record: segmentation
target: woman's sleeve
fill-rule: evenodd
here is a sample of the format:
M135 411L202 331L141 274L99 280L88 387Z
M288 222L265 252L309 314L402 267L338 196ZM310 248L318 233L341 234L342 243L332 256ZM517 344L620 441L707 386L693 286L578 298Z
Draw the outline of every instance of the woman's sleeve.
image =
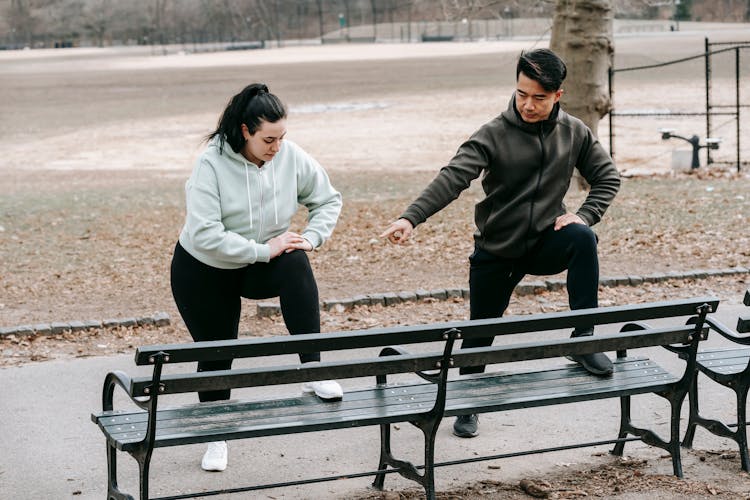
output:
M300 151L301 157L298 163L298 202L309 210L307 225L301 235L316 248L322 245L331 235L336 224L342 208L342 195L331 185L328 175L320 164L308 154Z

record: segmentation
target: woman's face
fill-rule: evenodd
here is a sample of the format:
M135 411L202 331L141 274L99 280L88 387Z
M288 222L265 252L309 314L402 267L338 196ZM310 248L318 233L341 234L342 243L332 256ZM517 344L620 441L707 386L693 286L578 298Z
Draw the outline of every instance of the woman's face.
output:
M242 153L245 158L259 166L273 159L280 149L281 143L285 136L287 131L286 126L286 119L282 118L276 122L261 121L260 125L254 134L250 134L248 127L242 123L242 132L247 142L246 143Z

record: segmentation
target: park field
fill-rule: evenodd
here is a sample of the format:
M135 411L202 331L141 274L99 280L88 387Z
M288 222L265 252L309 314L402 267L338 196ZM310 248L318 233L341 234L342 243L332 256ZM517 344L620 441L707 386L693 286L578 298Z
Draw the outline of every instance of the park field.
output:
M184 335L169 289L169 260L184 217L183 187L205 135L210 132L228 98L250 81L263 81L290 106L289 136L324 164L346 203L333 240L312 257L323 300L380 292L467 286L467 257L472 247L472 205L481 194L477 185L418 230L414 243L402 249L386 245L378 236L473 131L505 109L514 85L514 64L520 50L546 46L547 40L530 38L488 42L309 46L191 54L173 50L166 54L148 47L0 52L0 265L0 327L45 322L140 316L166 310ZM724 139L715 164L689 175L673 173L670 160L677 141L662 141L657 129L664 126L702 135L705 125L701 118L619 118L616 124L615 159L625 178L622 191L598 228L602 274L606 276L749 265L750 245L746 229L750 214L749 165L738 175L733 164L735 123L720 119L717 126ZM701 110L705 96L702 58L656 70L617 73L615 110ZM615 68L653 64L701 54L705 36L713 42L748 40L748 26L685 24L680 32L632 34L615 38ZM715 56L713 90L717 103L734 99L734 58L726 53ZM750 56L741 60L741 96L750 96ZM744 162L750 160L750 129L742 130ZM606 118L598 128L603 143L608 147ZM734 279L731 292L740 294L743 284ZM243 326L252 332L252 316L247 317Z
M24 410L10 405L4 413L9 453L0 480L28 492L30 469L37 484L60 497L101 498L105 471L85 464L104 465L102 448L81 429L92 427L87 416L99 391L99 379L69 381L68 369L76 364L129 358L137 346L191 340L172 301L169 280L170 258L184 218L184 184L207 135L230 97L250 82L263 81L290 106L288 137L316 156L344 197L344 207L333 238L311 256L323 302L374 293L467 288L468 258L473 246L473 205L483 194L478 183L416 231L411 243L397 248L378 237L473 131L505 109L515 86L515 61L521 50L546 46L547 40L519 35L514 40L488 42L299 46L259 50L189 53L177 47L138 47L0 52L0 328L61 322L138 318L165 311L172 321L166 326L104 328L50 335L0 335L0 366L5 388L23 392ZM665 126L685 135L706 135L702 116L659 117L659 111L702 112L705 106L703 59L697 58L658 69L617 73L613 103L617 112L649 112L654 116L615 119L614 154L624 180L621 190L597 230L602 276L632 276L706 269L750 268L750 133L744 109L741 135L742 171L736 171L736 123L727 115L715 119L715 134L724 139L711 164L688 173L672 169L673 150L685 147L676 140L662 141L658 129ZM439 498L510 500L521 496L513 474L540 478L563 498L648 498L664 500L706 498L747 499L748 479L729 450L686 451L689 478L677 479L664 472L665 457L652 454L615 462L602 455L576 454L576 464L541 458L477 469L483 480L464 485L475 476L447 475L451 488ZM750 41L750 25L707 25L682 22L680 32L629 33L615 38L615 68L657 64L703 54L705 37L714 42ZM322 310L322 332L467 319L468 300L454 299ZM736 305L750 284L750 274L738 271L725 276L600 288L601 306L711 295ZM734 52L714 56L712 88L714 103L728 106L736 96ZM567 310L565 290L513 296L508 315ZM244 303L240 335L283 334L285 329L281 316L259 317L252 301ZM417 489L376 493L363 489L340 497L367 500L422 498ZM296 469L295 455L305 447L277 448L249 448L246 457L287 455ZM740 97L750 104L750 52L742 51ZM57 370L40 384L16 387L13 381L30 380L30 370ZM26 425L51 448L34 449L32 436L16 431ZM607 118L599 126L601 141L609 148ZM42 416L65 404L51 424ZM573 211L583 198L580 192L567 201ZM292 229L301 229L305 214L299 213ZM46 399L57 383L66 389ZM185 473L183 461L167 464ZM71 456L70 442L81 444Z

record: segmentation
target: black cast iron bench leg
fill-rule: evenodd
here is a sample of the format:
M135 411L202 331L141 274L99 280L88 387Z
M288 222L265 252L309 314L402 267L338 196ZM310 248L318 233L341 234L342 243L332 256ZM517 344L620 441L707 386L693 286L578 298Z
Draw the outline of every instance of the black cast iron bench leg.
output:
M615 445L611 453L617 456L622 456L624 451L624 440L628 435L628 430L631 426L630 396L622 396L620 399L621 412L620 421L620 429L618 435L619 441Z
M698 381L696 376L691 386L689 392L689 419L685 435L682 442L682 446L686 448L692 448L692 445L698 423L703 420L699 413L699 406L697 385Z
M620 397L621 407L621 422L618 437L619 441L615 445L611 453L618 456L622 456L624 450L625 438L630 434L637 436L645 443L668 451L672 457L673 472L676 477L683 477L680 450L680 423L679 419L681 407L685 394L680 394L681 391L666 393L654 393L667 399L670 404L670 440L667 442L658 437L654 432L647 429L638 428L632 425L630 409L630 396L624 396Z
M420 474L411 462L397 459L391 454L390 435L390 424L380 424L381 442L381 451L378 469L380 471L376 476L371 486L379 490L383 489L386 470L388 466L398 469L401 475L419 483L424 487L427 500L435 500L436 494L434 480L434 453L435 439L440 420L436 423L433 421L411 422L423 432L425 443L424 455L425 461L424 473Z
M715 380L714 381L734 391L737 403L737 415L736 430L733 431L723 423L717 420L700 416L697 383L697 377L690 389L690 410L688 426L681 445L686 448L692 448L695 432L698 425L703 427L713 434L734 440L738 444L742 470L750 473L750 453L748 449L747 428L747 415L746 411L750 381L745 381L740 377L736 377L732 380L719 382Z
M378 468L378 471L385 471L389 463L391 463L394 459L391 452L390 443L390 424L381 424L380 427L381 445L381 449ZM380 472L375 477L372 486L378 490L382 490L384 486L385 472Z
M117 480L117 452L116 448L108 443L107 448L108 474L108 489L107 500L135 500L132 496L119 490Z
M737 429L736 434L740 452L742 469L746 472L750 472L750 453L748 449L747 430L746 424L747 420L746 409L748 394L750 387L749 383L744 383L735 388L737 397Z

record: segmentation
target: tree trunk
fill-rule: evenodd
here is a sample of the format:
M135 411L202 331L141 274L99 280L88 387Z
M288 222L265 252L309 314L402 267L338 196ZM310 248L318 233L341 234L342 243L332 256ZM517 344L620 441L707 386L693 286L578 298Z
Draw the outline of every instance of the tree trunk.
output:
M608 93L608 74L613 62L614 49L613 34L614 0L557 0L551 35L550 47L567 63L568 75L563 85L564 92L560 106L567 112L581 119L598 137L598 124L601 118L609 112L611 105ZM587 189L586 181L576 172L570 190Z

